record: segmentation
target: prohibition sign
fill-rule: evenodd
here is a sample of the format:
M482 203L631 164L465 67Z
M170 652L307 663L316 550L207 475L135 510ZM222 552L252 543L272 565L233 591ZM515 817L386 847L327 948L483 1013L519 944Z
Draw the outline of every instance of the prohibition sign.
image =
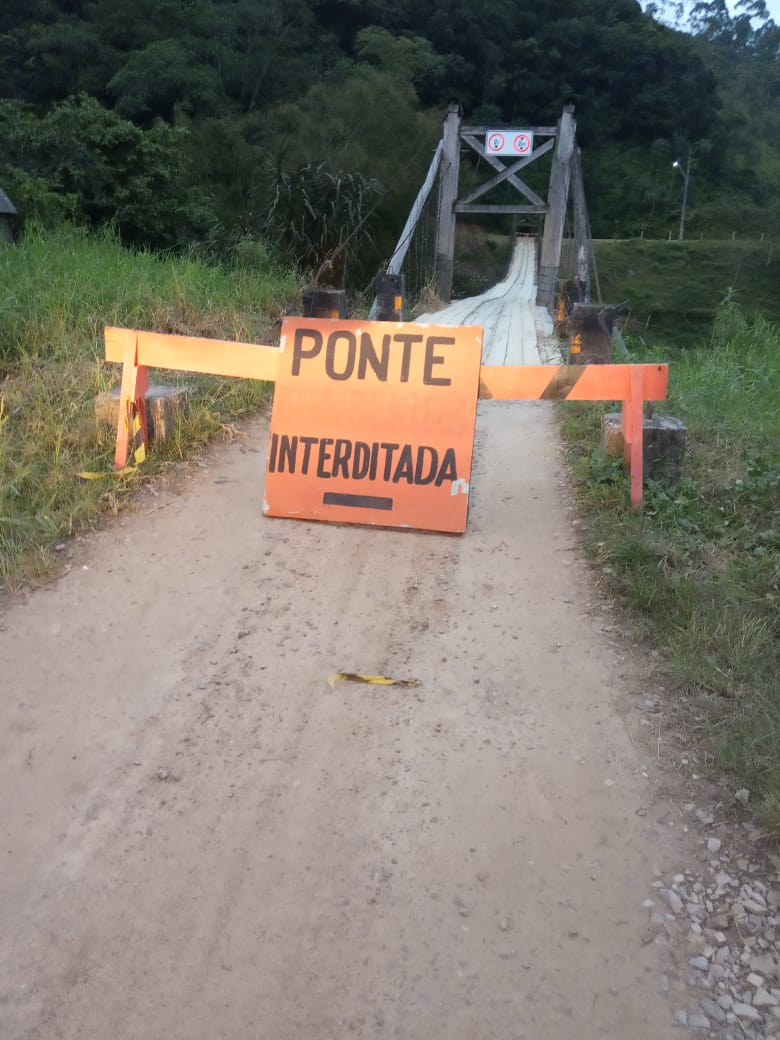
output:
M519 155L523 155L528 154L531 150L532 145L530 136L525 133L521 133L516 135L513 142L514 152Z
M489 136L488 145L488 152L495 153L499 153L504 150L505 142L504 134L499 133L494 133Z

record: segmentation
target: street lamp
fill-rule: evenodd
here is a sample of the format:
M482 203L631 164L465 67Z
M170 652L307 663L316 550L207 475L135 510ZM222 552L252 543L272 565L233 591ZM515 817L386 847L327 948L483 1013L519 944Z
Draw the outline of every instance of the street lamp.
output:
M672 164L674 168L678 170L684 178L684 187L680 221L679 240L683 242L685 235L685 224L690 176L692 157L692 149L689 149L685 170L684 172L679 161L675 160Z

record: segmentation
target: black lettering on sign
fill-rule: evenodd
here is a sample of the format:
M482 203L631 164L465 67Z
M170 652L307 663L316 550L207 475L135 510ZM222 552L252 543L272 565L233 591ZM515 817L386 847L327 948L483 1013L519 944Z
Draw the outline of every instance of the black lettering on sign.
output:
M426 342L424 372L423 381L425 385L430 385L447 386L451 385L451 379L446 377L434 377L432 374L434 365L442 365L446 360L444 356L435 354L434 349L437 344L444 345L454 345L455 341L455 337L440 337L430 336Z
M390 347L391 337L388 333L382 336L381 357L380 358L368 333L361 333L357 378L365 381L368 364L372 368L379 381L388 381L390 355Z
M342 476L346 479L350 479L347 466L352 452L352 443L344 439L337 439L334 446L333 463L333 470L332 472L334 477Z
M458 478L456 460L454 449L448 448L445 452L440 468L435 481L435 486L438 487L446 480L456 481Z
M405 478L409 484L413 483L412 447L407 444L402 447L398 462L393 474L392 483L398 483Z
M307 475L312 471L321 479L339 478L355 481L376 481L381 470L380 479L388 483L423 486L433 484L438 488L447 481L458 481L456 454L454 448L447 448L441 456L436 448L426 445L417 446L384 442L353 442L344 438L335 439L273 433L271 438L268 465L269 473L273 472Z
M437 475L438 457L436 450L431 447L421 445L418 449L414 475L414 483L417 485L425 485L433 482ZM423 469L426 465L427 460L427 472Z
M321 478L331 478L331 473L326 470L326 463L331 460L331 456L327 449L328 446L333 443L333 438L320 438L318 457L317 472L317 476Z
M386 482L391 480L393 454L400 447L398 444L390 443L381 443L380 446L385 452L385 456L383 478Z
M338 381L345 381L350 379L354 371L356 352L356 340L352 331L340 330L330 334L327 341L325 366L326 374L332 379ZM347 343L346 358L343 357L344 351L339 351L343 359L341 371L337 370L336 364L337 344L343 340Z
M287 465L289 473L295 473L295 469L298 441L298 437L294 436L291 438L282 434L280 446L279 472L285 472L285 465Z
M293 351L292 368L292 375L297 377L300 373L300 367L302 359L310 359L315 357L321 352L323 339L321 334L318 330L312 329L304 329L298 328L295 332ZM313 346L305 350L303 344L305 339L311 340Z
M397 333L394 338L403 344L403 350L400 375L400 382L404 383L409 381L409 374L411 362L411 356L412 344L418 342L422 342L424 338L422 334L403 333Z
M371 449L369 445L364 442L356 442L354 446L353 461L353 467L351 477L354 480L363 480L369 473L371 458Z
M302 472L307 473L308 472L311 449L313 445L317 443L319 438L310 436L301 436L300 441L304 446L304 452L302 462Z
M393 367L392 377L403 383L410 383L414 348L424 343L424 348L418 355L422 363L422 384L426 386L450 386L453 379L436 373L448 358L436 348L453 346L456 341L455 337L433 335L426 338L422 333L400 332L381 334L381 344L375 343L370 331L360 331L359 338L350 330L341 328L333 330L324 342L322 333L316 328L296 328L293 340L291 376L300 376L303 362L315 359L324 352L325 374L334 381L343 382L355 378L362 382L374 376L378 382L388 382L391 378L391 362ZM420 378L418 363L416 377ZM393 344L399 349L392 351Z

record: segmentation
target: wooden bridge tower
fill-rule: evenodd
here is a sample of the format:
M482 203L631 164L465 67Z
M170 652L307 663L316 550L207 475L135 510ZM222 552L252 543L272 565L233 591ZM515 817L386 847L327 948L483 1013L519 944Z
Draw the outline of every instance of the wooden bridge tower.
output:
M573 187L577 275L588 285L589 227L579 152L576 143L576 124L572 106L566 106L557 125L523 128L533 133L533 152L518 159L511 158L507 166L498 156L487 152L484 136L497 128L462 125L459 105L451 103L445 116L442 140L437 151L440 179L436 250L435 287L440 298L449 302L452 286L456 219L459 214L528 214L544 216L539 258L537 303L552 310L555 302L566 216L570 191ZM462 141L498 172L463 198L458 198L459 172ZM520 171L550 151L554 152L546 202L517 175ZM513 186L523 198L516 203L487 203L484 198L492 189L505 182Z

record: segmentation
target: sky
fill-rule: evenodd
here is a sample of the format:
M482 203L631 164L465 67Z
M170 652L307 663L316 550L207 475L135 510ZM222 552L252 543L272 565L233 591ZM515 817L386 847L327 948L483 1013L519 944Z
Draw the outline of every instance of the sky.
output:
M770 16L776 24L780 25L780 0L766 0L766 5ZM729 2L729 7L732 12L734 12L734 3Z
M766 0L766 5L770 16L776 24L780 25L780 0ZM735 10L735 2L729 1L728 6L733 13ZM642 0L642 6L644 7L648 6L646 0Z

